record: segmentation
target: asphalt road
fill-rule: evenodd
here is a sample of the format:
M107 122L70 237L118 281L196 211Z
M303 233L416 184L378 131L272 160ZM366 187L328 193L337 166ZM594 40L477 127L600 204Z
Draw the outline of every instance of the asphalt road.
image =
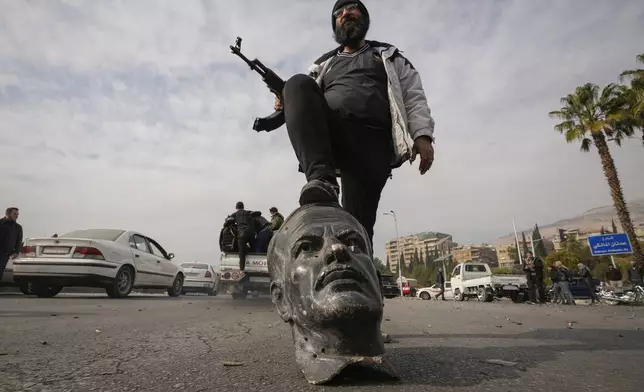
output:
M267 391L328 390L457 391L641 391L644 382L644 308L597 306L568 307L519 305L504 301L487 304L470 301L462 303L403 299L387 300L383 328L395 341L387 345L387 356L399 372L401 380L394 383L375 381L336 386L314 386L307 383L295 365L290 332L287 325L279 320L268 298L233 301L229 297L185 296L176 299L165 296L136 296L121 300L112 300L102 295L64 295L51 299L41 299L4 294L0 298L0 391ZM233 367L223 366L223 361L238 361L244 365ZM487 360L504 360L512 363L495 365Z

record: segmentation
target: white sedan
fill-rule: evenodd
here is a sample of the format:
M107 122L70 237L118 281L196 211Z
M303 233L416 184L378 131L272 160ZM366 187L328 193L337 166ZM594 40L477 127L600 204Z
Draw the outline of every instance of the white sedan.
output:
M416 296L424 300L428 300L433 298L436 299L438 294L440 293L440 289L439 285L435 284L429 287L418 289ZM444 294L446 299L453 299L453 294L451 286L451 282L445 282L445 290Z
M210 264L202 262L184 262L181 265L185 275L185 279L183 287L183 293L192 292L204 292L211 296L217 295L219 287L220 275L216 272Z
M165 251L158 242L137 232L112 229L89 229L75 231L53 238L32 238L25 241L20 257L14 260L13 267L14 280L19 284L31 284L33 293L39 297L54 297L66 286L97 287L105 289L108 296L114 298L128 297L133 288L167 289L168 296L175 297L181 295L184 279L184 274L181 267L171 262L174 255Z

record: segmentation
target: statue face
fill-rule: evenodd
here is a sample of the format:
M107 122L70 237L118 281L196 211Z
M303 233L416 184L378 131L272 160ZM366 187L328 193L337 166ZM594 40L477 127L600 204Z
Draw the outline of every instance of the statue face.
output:
M309 329L316 329L337 326L338 321L347 318L380 321L382 314L382 301L378 276L372 257L368 238L362 226L345 211L333 206L318 206L301 211L290 219L276 238L275 249L284 259L283 290L285 309L294 323Z

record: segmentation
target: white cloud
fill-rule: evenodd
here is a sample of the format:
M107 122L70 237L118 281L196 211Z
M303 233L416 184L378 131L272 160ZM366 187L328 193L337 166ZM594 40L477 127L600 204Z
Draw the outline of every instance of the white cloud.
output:
M310 62L336 45L331 39L330 14L331 1L148 1L94 2L80 1L1 1L0 26L0 132L5 150L0 157L3 182L1 202L20 206L26 235L36 236L86 227L124 227L146 232L183 259L217 260L217 237L222 220L238 200L265 212L274 204L286 213L294 208L303 181L284 128L269 134L256 134L250 127L255 116L271 113L272 97L254 74L227 49L237 35L244 37L243 50L251 57L258 57L284 77L306 70ZM396 170L381 199L381 211L396 209L402 234L425 230L449 231L460 242L478 242L510 231L509 217L514 214L520 227L549 221L611 201L596 153L582 154L555 132L546 112L557 108L559 98L587 80L602 84L615 80L620 71L634 66L634 57L643 50L633 37L644 36L644 8L639 1L494 1L365 1L373 18L370 38L397 44L419 70L436 120L436 163L429 174L420 178L415 165ZM639 170L644 162L641 144L630 140L622 149L613 149L627 198L642 197L644 188ZM393 222L381 215L376 225L376 252L382 256L384 239L394 235Z

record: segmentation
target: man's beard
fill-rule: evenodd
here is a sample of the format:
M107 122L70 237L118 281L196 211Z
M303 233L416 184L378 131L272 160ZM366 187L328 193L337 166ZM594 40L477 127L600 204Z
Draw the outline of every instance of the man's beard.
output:
M365 37L369 28L369 20L363 16L356 17L351 15L346 15L342 23L337 25L334 34L334 38L336 42L344 46L352 47L356 47Z

